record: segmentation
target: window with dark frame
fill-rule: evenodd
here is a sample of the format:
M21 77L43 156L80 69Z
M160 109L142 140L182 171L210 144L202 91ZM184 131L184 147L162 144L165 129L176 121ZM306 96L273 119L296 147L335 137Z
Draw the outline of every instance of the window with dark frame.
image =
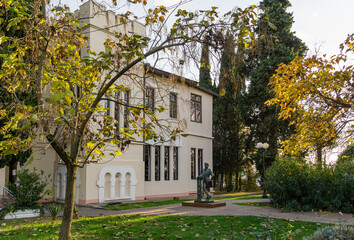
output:
M170 95L170 117L173 118L177 118L177 94L171 92Z
M198 149L198 175L200 175L202 173L203 169L203 149Z
M104 104L104 108L106 109L106 115L109 116L110 116L111 112L110 96L109 95L105 95L106 100L105 98L104 102L105 100Z
M201 106L201 96L195 94L191 94L191 121L193 122L197 122L201 123L202 120L201 115L202 117Z
M155 146L155 181L160 181L161 177L161 147L159 146Z
M196 179L196 150L195 148L191 148L191 179Z
M116 100L115 104L114 113L114 118L117 122L115 123L116 133L117 134L118 134L120 129L119 130L120 114L120 107L118 103L120 99L119 100L120 94L120 92L115 92L115 102Z
M129 118L130 110L129 112L130 96L130 92L128 89L126 92L125 90L124 97L124 128L128 128L129 126Z
M154 111L154 88L148 87L147 86L145 93L145 106L146 108L152 110L150 111Z
M179 161L178 156L178 147L173 147L173 180L178 180L178 168L179 166L178 159Z
M74 86L73 90L74 96L75 94L76 99L74 102L73 100L72 107L75 108L77 107L81 97L82 97L82 91L80 87L76 85L77 86Z
M150 145L144 145L144 155L145 171L145 181L151 181L151 153L151 149Z
M170 180L170 169L169 171L170 165L170 155L169 148L170 150L169 146L165 146L164 149L164 180Z

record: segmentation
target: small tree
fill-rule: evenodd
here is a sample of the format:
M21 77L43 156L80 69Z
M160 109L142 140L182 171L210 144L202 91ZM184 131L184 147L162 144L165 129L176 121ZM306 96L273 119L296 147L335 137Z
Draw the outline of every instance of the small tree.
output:
M34 208L37 206L39 200L44 197L44 195L48 193L48 191L44 191L46 186L49 184L49 176L45 178L43 170L39 173L37 173L35 168L32 173L27 169L18 171L16 183L9 183L8 186L9 189L13 194L15 198L15 207L19 209L23 209Z

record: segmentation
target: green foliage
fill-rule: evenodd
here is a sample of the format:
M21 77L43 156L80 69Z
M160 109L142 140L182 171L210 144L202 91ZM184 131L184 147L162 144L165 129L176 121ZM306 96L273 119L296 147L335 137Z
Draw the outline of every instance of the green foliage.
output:
M78 219L79 217L78 205L76 204L74 204L73 211L73 215L75 219Z
M330 226L323 228L319 229L315 232L313 236L304 239L307 240L337 240L354 239L354 227L352 226L345 226L339 225L341 226Z
M354 145L349 145L338 157L337 163L339 163L347 161L354 161Z
M318 168L305 163L302 159L296 158L285 158L277 161L266 171L266 190L271 194L272 200L271 202L274 206L291 210L301 211L320 210L341 211L354 213L353 205L354 201L354 163L339 164L335 168L329 167Z
M240 108L244 121L249 128L251 132L248 139L247 147L251 152L257 142L265 142L269 143L269 148L265 157L266 169L275 160L279 146L279 142L289 136L292 130L288 126L288 122L278 119L278 114L279 110L275 107L269 107L263 104L274 96L269 85L268 85L271 78L280 64L290 62L296 56L303 56L306 50L306 46L291 30L293 22L293 15L286 10L291 6L289 0L265 0L260 3L261 13L258 17L258 27L256 30L258 37L257 53L244 57L247 64L246 72L250 81L249 85L243 96L240 100ZM263 177L263 171L262 164L256 161L256 166Z
M46 208L50 215L51 215L52 221L55 221L58 215L62 212L64 208L62 204L52 203L51 203L47 205Z
M209 44L208 39L209 38L205 37L204 42L202 47L201 60L201 65L199 69L199 86L201 86L207 89L211 90L215 90L213 86L211 77L210 73L210 69L209 50Z
M3 220L7 214L11 212L12 211L8 208L4 208L0 209L0 220Z
M237 73L238 65L235 40L229 33L224 36L223 50L220 67L219 83L218 88L219 92L224 91L224 95L214 100L214 117L213 121L214 149L214 168L216 175L219 173L223 173L227 177L226 188L228 192L233 191L235 186L239 190L238 181L236 179L236 186L232 185L234 175L240 176L245 157L243 152L245 135L246 133L244 126L241 120L238 102L240 91L244 78Z
M35 168L32 173L27 169L18 171L16 183L9 183L8 188L13 194L15 198L15 207L18 209L35 208L38 202L48 191L44 191L49 182L49 175L44 179L44 172L37 173Z

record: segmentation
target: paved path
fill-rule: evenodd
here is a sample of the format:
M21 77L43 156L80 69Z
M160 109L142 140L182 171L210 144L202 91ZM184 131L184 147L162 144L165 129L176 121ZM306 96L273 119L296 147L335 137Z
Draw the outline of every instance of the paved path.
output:
M207 208L187 207L181 205L181 203L162 206L133 209L117 211L105 209L101 209L89 207L80 207L79 212L80 216L89 216L112 215L167 215L190 216L224 216L228 215L237 216L266 216L276 218L323 223L334 223L332 224L340 223L350 225L354 225L354 218L352 214L310 212L288 212L273 208L265 207L243 206L233 204L231 203L250 202L268 202L268 199L256 199L252 200L226 200L226 206L211 209Z

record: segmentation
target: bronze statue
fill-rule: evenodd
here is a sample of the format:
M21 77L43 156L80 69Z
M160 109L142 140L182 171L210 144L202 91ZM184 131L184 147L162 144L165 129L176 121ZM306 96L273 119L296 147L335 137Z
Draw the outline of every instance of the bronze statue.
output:
M203 202L202 199L201 181L203 180L203 190L206 195L206 199L205 202L212 202L214 201L209 201L211 197L210 193L210 189L212 181L211 180L214 175L211 169L209 169L209 164L207 163L205 163L205 167L202 172L197 178L197 200L194 202Z

